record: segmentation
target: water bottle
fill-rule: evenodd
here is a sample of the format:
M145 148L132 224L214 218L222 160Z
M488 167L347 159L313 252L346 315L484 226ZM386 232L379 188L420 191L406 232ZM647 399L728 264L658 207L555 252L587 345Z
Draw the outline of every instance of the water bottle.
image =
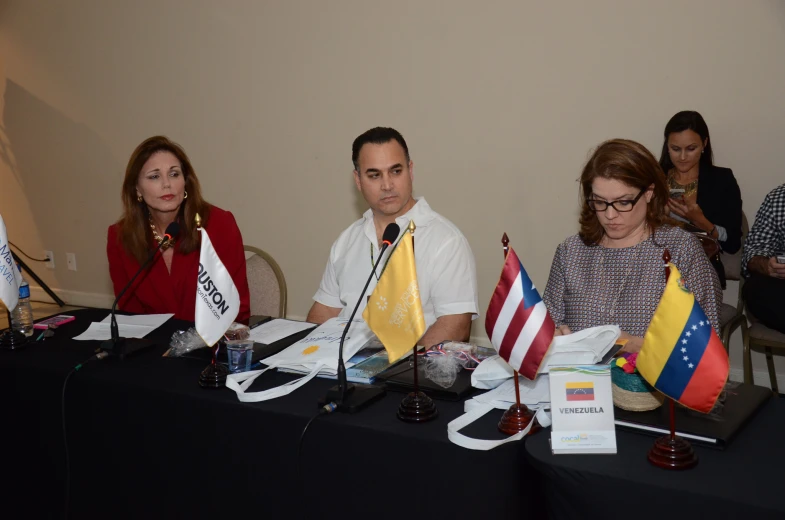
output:
M12 325L12 329L21 333L28 337L33 335L34 330L33 327L34 322L33 317L33 313L30 301L30 291L28 282L23 277L19 289L19 297L17 305L11 312Z

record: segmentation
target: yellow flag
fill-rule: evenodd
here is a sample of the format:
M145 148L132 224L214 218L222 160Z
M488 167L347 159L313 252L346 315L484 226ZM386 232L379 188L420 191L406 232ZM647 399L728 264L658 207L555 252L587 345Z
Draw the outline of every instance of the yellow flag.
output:
M363 318L385 347L390 362L396 361L413 348L425 332L426 328L417 279L412 235L407 230L392 253L363 313Z

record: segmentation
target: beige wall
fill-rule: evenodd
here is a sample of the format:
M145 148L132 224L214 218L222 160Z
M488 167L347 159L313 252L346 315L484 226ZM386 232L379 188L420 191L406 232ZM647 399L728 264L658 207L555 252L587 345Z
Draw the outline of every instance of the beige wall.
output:
M0 0L0 207L13 241L30 251L55 250L57 269L38 272L66 294L111 294L104 249L106 227L120 215L119 190L125 162L136 144L149 135L161 132L180 142L190 154L210 201L235 213L246 242L266 249L280 262L288 279L291 316L305 316L333 239L365 209L351 182L350 145L354 136L374 125L391 125L406 135L415 164L415 190L464 231L477 257L481 306L485 307L500 269L499 237L506 230L535 282L543 289L555 245L576 231L577 177L590 149L604 139L618 136L639 140L658 155L664 123L678 109L702 111L711 128L717 164L734 168L751 219L767 191L785 180L785 1L735 0L562 2L437 0L385 2L329 1ZM65 252L77 253L78 272L66 270ZM483 336L482 319L475 323L474 336Z

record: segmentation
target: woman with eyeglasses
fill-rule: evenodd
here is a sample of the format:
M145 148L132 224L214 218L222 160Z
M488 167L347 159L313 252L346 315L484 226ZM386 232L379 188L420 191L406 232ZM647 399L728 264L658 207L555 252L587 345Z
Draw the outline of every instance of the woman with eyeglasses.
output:
M718 242L722 251L731 254L736 253L741 248L742 202L740 190L731 169L714 166L712 146L707 125L701 114L695 111L683 111L674 115L668 122L664 131L664 140L660 157L660 165L667 178L670 194L667 206L670 216L691 226L696 231L705 233ZM724 270L719 255L715 255L712 261L724 288L725 282Z
M667 183L656 160L644 146L631 140L615 139L601 144L591 156L580 177L581 193L580 231L557 247L543 299L557 327L557 334L567 334L591 327L612 324L620 326L626 351L637 352L665 287L663 254L666 248L715 329L719 332L718 313L722 298L719 281L697 238L683 229L666 224Z

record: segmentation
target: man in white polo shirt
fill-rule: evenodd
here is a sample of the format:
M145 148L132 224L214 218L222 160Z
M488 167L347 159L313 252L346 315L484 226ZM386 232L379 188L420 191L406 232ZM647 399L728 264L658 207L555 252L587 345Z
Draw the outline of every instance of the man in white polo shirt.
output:
M333 244L325 271L307 320L318 324L336 316L349 316L358 299L378 255L383 234L388 223L398 223L402 234L412 219L417 227L414 236L416 268L427 331L418 344L429 347L443 341L467 341L470 335L471 321L478 316L478 298L475 260L468 242L457 227L448 220L432 210L424 198L412 198L413 166L404 137L394 129L378 127L367 131L355 139L352 149L355 184L371 208L361 218L346 229ZM391 246L381 260L379 272L392 251ZM367 299L363 298L357 315L362 315ZM377 281L374 277L366 294L370 295Z

